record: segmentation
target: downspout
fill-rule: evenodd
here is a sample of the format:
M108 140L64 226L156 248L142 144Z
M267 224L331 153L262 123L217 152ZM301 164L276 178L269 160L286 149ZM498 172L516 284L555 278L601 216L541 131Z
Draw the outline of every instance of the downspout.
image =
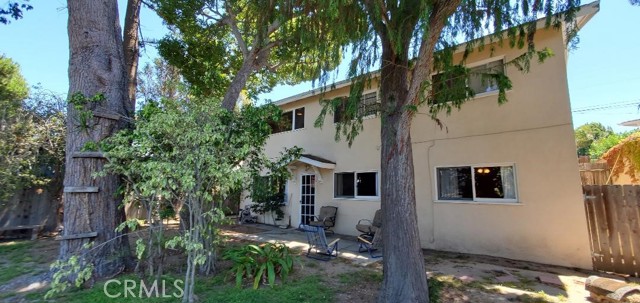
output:
M435 211L434 206L435 202L433 198L433 193L432 191L431 200L430 218L431 226L431 232L429 240L429 243L432 244L435 242ZM433 190L431 170L430 159L430 154L431 148L435 146L435 140L432 140L427 148L427 164L429 172L429 185L431 186L431 190Z

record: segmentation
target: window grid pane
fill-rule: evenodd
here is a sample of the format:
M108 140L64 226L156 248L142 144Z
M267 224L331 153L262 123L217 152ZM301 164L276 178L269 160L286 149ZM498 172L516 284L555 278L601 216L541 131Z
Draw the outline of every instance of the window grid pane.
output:
M304 108L299 108L295 110L295 120L294 129L299 129L304 128L305 124L304 125L305 113L305 108L303 107Z
M357 196L377 196L377 172L367 172L365 173L358 173L356 182L357 190Z
M438 200L473 200L473 191L471 179L472 179L470 167L452 167L448 168L437 168L438 180Z
M354 173L335 173L335 190L334 197L354 197L355 192L354 189Z

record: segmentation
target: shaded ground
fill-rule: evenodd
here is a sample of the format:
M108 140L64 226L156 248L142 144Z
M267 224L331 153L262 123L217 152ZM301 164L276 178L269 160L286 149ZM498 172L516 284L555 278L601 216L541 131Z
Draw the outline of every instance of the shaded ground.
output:
M226 282L224 273L232 264L227 261L217 262L217 268L222 273L214 277L204 278L199 281L196 293L200 295L203 302L250 302L256 300L263 302L341 302L357 303L374 302L382 279L382 259L371 259L367 254L357 253L357 246L352 237L341 236L341 257L327 262L306 258L306 241L303 233L258 224L225 227L223 233L227 238L224 245L229 247L258 242L284 242L301 256L295 270L284 285L271 289L265 286L256 291L246 288L239 290L230 282ZM584 279L593 272L573 270L566 268L484 256L429 251L425 251L425 262L430 278L430 292L435 294L433 302L586 302L587 294L584 290ZM42 283L48 271L49 264L57 258L59 242L49 238L41 238L36 241L18 240L0 242L0 302L40 302L47 285ZM116 302L105 297L100 281L93 289L76 292L60 297L55 301L74 302ZM183 255L177 251L172 251L164 261L172 279L181 278ZM153 302L172 302L176 299L165 299ZM128 302L152 302L142 300L124 300ZM176 226L168 234L176 233Z

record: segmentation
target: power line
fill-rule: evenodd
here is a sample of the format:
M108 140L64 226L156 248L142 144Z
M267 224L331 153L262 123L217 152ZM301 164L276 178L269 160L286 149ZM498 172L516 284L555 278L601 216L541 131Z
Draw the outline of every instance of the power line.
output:
M621 108L630 107L639 107L640 103L640 99L635 99L637 100L627 101L617 102L605 104L596 105L577 108L571 111L574 113L580 113L592 111L597 111L601 110Z

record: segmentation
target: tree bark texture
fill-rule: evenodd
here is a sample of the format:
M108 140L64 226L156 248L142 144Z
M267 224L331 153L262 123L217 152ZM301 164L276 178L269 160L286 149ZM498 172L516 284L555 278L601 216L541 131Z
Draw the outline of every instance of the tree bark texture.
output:
M98 193L64 193L64 236L93 232L99 233L94 241L94 247L104 244L100 249L95 249L91 255L95 267L94 276L99 277L106 277L117 273L123 269L129 250L127 238L114 230L124 219L124 208L118 208L122 198L117 192L121 182L118 176L110 175L94 178L93 174L102 170L105 160L100 158L72 158L73 153L80 151L87 142L99 142L125 126L125 119L114 120L108 118L92 117L83 128L80 117L81 111L77 110L69 103L67 125L65 187L91 186L100 188ZM127 81L124 62L123 47L116 0L69 0L67 3L69 12L68 31L70 50L69 72L69 97L78 92L89 98L101 93L105 95L105 100L98 102L88 102L83 111L105 111L126 117L130 113L127 109ZM60 251L60 259L66 259L82 250L82 245L92 239L85 239L62 240Z
M229 87L225 93L222 103L222 107L230 111L233 111L237 102L241 92L245 87L249 77L251 73L255 71L255 68L252 59L245 59L241 67L233 79Z
M135 109L137 82L137 78L139 55L139 36L140 14L141 0L128 0L124 25L123 46L125 66L127 74L128 88L128 102L126 108L130 116L133 116Z
M419 239L416 210L415 187L414 183L415 179L410 130L413 113L405 107L412 103L408 98L408 63L407 56L395 54L389 43L383 43L381 78L381 205L383 220L383 243L384 247L383 278L383 285L377 302L429 302L427 279L422 251Z

